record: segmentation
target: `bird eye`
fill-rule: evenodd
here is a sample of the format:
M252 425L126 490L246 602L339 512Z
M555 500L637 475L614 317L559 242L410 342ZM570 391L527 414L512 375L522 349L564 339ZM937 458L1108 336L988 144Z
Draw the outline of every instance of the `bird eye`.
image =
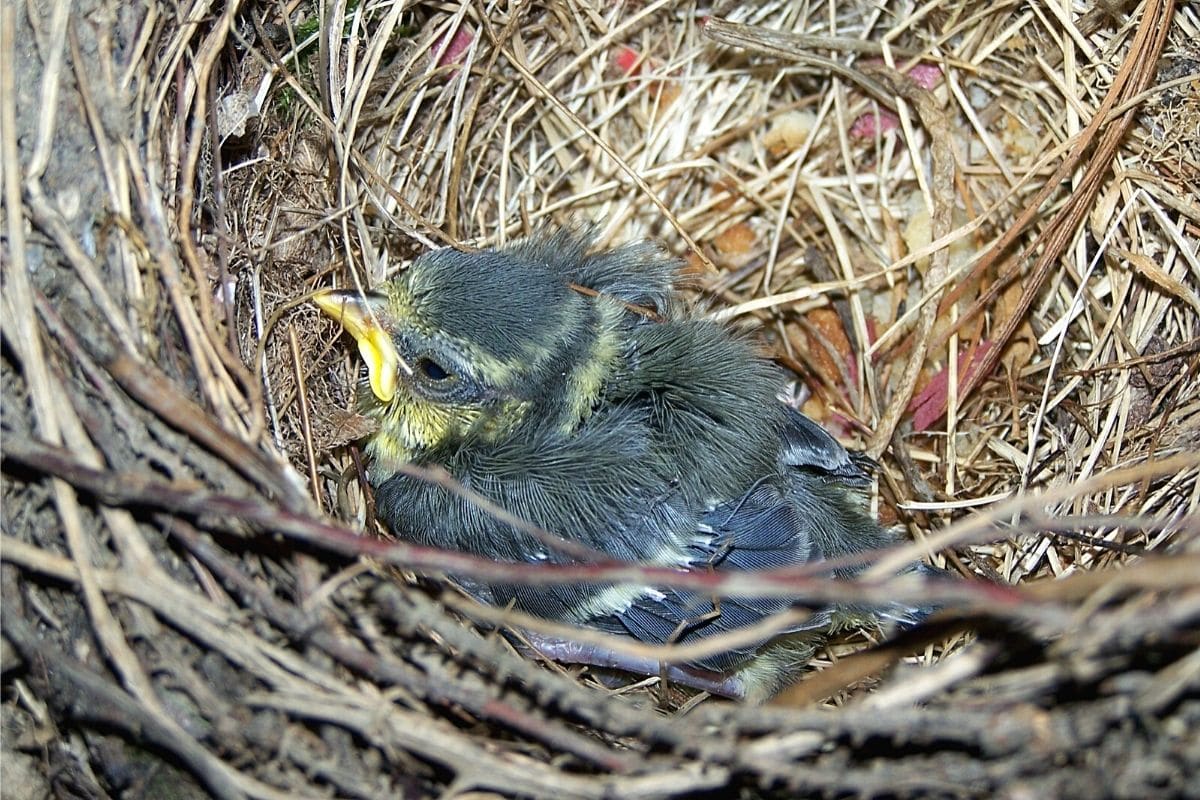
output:
M441 381L450 377L450 373L441 365L437 362L427 357L424 357L419 360L417 365L424 376L434 381Z

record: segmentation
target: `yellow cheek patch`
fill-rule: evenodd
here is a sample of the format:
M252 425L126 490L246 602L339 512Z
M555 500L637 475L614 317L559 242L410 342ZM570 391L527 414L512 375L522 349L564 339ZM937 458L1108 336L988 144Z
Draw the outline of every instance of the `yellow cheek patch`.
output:
M344 290L322 290L313 295L312 301L326 314L343 326L356 340L360 354L368 366L369 382L373 393L382 403L389 403L395 395L398 387L398 371L402 368L411 371L399 354L388 332L380 323L380 316L386 312L382 307L382 301L366 297L356 292Z
M439 406L419 400L403 392L395 403L377 411L380 427L368 442L367 451L373 462L372 472L388 476L402 465L410 463L423 451L436 446L469 428L479 419L479 409L465 409Z

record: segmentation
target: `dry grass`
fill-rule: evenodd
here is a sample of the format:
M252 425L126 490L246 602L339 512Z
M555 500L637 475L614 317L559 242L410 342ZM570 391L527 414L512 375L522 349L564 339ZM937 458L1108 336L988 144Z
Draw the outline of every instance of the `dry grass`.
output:
M1083 13L1044 3L813 4L517 3L154 5L146 16L101 1L4 8L0 42L0 125L5 195L3 335L5 768L28 793L161 796L164 786L226 797L454 795L677 796L698 791L991 796L1008 786L1043 796L1182 796L1197 771L1200 532L1200 18L1190 4L1109 2ZM863 635L835 643L776 708L751 711L675 693L658 709L656 683L611 695L578 670L521 662L501 640L480 637L443 606L480 616L399 568L446 566L411 550L320 523L323 513L363 528L371 515L357 481L352 388L359 365L332 326L301 301L319 285L374 286L431 246L494 246L545 226L594 224L598 246L653 236L685 258L697 299L714 314L758 328L795 379L806 412L881 461L880 515L905 525L940 566L986 581L945 587L945 625L890 652L862 654ZM884 666L924 646L921 659L881 677Z

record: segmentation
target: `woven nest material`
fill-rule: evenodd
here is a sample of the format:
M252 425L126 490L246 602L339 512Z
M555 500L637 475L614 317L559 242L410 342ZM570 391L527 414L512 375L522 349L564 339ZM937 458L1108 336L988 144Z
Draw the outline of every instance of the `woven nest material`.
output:
M0 8L0 152L4 197L1 383L3 390L3 797L204 797L1200 797L1200 17L1195 6L1163 0L1095 4L792 2L693 4L602 2L133 3L49 0ZM685 258L698 303L757 330L794 377L805 412L882 462L878 513L914 539L890 564L923 553L964 578L935 589L943 609L933 623L880 646L870 631L836 639L775 704L750 709L648 680L614 691L583 669L523 660L494 629L504 614L472 606L436 579L450 558L388 540L371 519L356 442L366 432L352 405L358 365L334 326L302 301L317 286L373 286L431 246L493 246L544 226L593 224L599 246L652 236ZM814 600L915 591L867 579L855 586L805 579L795 591Z

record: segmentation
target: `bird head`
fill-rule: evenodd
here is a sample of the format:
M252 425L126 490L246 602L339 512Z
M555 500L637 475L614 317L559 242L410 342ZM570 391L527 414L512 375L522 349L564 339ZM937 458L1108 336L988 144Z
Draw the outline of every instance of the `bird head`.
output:
M576 424L596 402L604 377L619 354L612 321L623 312L618 302L586 296L572 289L564 263L583 261L582 243L572 239L525 240L509 248L469 253L446 249L424 254L396 278L365 294L348 290L318 291L312 301L355 338L368 370L369 393L363 392L365 414L378 420L380 428L368 446L377 462L410 462L426 451L469 438L475 441L497 440L528 419L562 425Z

